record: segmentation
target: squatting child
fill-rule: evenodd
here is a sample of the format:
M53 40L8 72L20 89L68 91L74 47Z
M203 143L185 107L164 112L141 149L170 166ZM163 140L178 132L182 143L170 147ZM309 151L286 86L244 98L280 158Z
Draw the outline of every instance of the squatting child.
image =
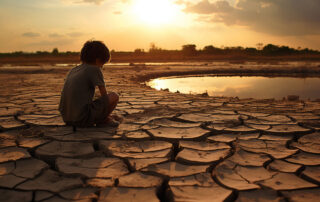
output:
M103 76L101 69L105 63L109 62L111 56L109 50L103 42L99 41L87 41L82 48L80 57L82 64L73 68L67 75L61 95L59 110L63 118L64 122L68 125L82 127L90 127L96 125L108 125L117 126L119 123L115 120L119 117L112 117L111 114L117 105L119 97L116 93L112 92L107 93ZM98 87L100 92L101 97L93 101L96 86Z

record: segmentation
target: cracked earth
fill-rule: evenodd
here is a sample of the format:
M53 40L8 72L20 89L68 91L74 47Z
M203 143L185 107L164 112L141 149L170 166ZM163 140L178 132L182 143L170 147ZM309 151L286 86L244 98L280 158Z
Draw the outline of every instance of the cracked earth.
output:
M154 90L141 83L139 79L161 71L160 67L107 67L104 71L107 89L120 94L120 102L115 113L124 117L124 122L117 128L78 128L76 132L65 126L57 110L60 97L60 93L66 73L66 69L52 70L1 72L0 107L0 201L113 201L238 201L320 201L320 101L300 101L244 99L221 97L205 97L198 95L187 95ZM187 71L192 75L193 67L176 67L180 72ZM170 67L162 68L163 72L170 74Z

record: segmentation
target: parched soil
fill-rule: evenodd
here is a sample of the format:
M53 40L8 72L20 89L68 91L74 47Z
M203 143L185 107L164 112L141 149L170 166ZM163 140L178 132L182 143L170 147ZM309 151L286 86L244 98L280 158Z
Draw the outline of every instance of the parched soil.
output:
M294 76L302 77L311 76L320 76L320 68L318 63L302 63L260 64L255 63L235 64L221 63L207 63L168 65L107 66L103 71L106 80L107 90L117 92L120 96L120 101L115 113L124 117L124 121L116 128L108 127L79 128L75 131L70 127L65 126L57 110L64 79L69 67L54 67L47 65L31 67L0 67L0 120L0 201L249 201L254 198L258 201L320 201L320 101L294 101L267 99L242 99L227 97L210 97L198 95L190 95L154 90L144 84L148 79L165 76L205 74L234 75Z

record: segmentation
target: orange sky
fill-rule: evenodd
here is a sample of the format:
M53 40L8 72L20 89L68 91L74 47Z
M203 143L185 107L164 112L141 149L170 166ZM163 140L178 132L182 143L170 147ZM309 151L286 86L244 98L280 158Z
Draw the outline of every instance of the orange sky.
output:
M320 0L314 0L199 0L44 0L0 0L0 52L46 50L50 51L55 47L62 51L78 51L86 40L95 39L104 41L112 50L133 50L137 48L142 48L147 50L152 42L162 49L180 49L183 44L195 43L199 49L207 45L222 46L234 46L255 47L257 43L271 43L279 45L287 45L295 48L300 47L306 47L320 50Z

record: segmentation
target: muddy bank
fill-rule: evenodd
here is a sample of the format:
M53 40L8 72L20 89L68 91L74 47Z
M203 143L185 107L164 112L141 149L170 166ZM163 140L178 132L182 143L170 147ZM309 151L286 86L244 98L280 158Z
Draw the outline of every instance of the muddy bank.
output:
M125 72L129 74L125 76L130 75L130 79L137 82L141 82L160 77L207 74L223 76L255 76L278 77L276 76L285 77L320 77L320 63L314 62L286 62L276 63L272 62L266 63L244 63L242 64L230 62L219 62L207 63L199 62L197 63L182 63L172 64L160 63L156 65L154 64L147 64L117 65L112 65L105 66L103 71L107 73L112 72ZM30 66L0 66L0 74L66 74L74 65L62 66L42 65Z

